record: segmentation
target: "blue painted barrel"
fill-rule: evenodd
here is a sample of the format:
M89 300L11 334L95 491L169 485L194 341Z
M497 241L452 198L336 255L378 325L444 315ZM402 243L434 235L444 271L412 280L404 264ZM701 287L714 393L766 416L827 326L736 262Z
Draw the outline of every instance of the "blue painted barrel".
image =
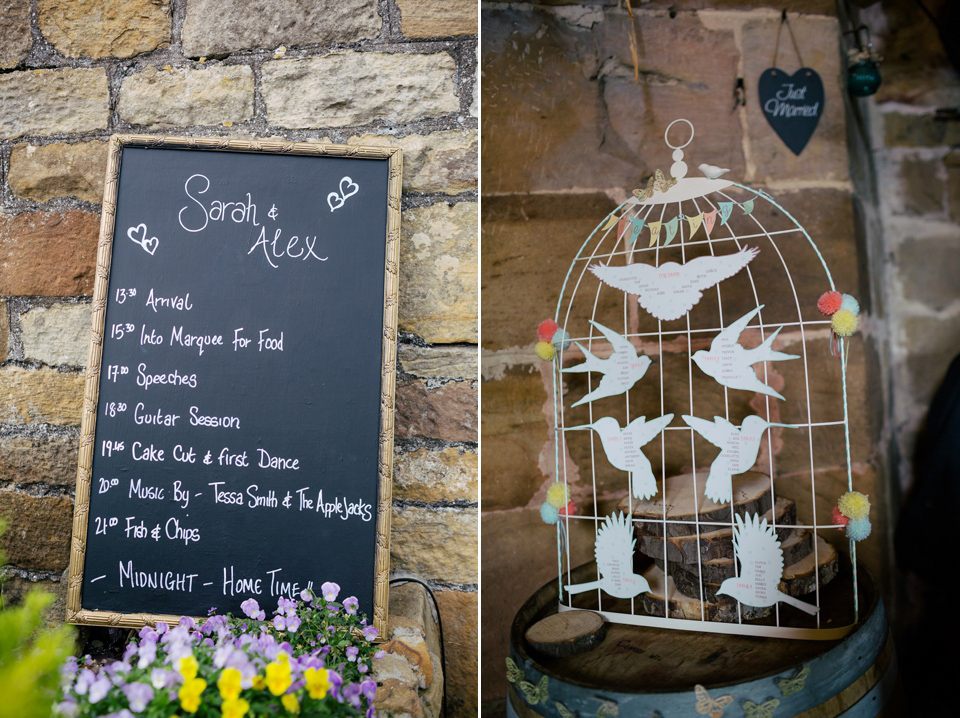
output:
M511 628L510 659L507 666L509 684L507 713L512 718L608 718L677 718L758 716L823 718L837 716L856 718L899 715L899 684L895 653L881 597L871 576L862 568L859 573L861 623L841 640L815 641L725 635L609 624L603 644L583 654L559 659L534 654L523 638L528 627L557 610L557 581L552 581L537 591L520 609ZM596 576L594 563L573 570L572 583L587 581ZM852 582L839 580L834 592L852 591Z

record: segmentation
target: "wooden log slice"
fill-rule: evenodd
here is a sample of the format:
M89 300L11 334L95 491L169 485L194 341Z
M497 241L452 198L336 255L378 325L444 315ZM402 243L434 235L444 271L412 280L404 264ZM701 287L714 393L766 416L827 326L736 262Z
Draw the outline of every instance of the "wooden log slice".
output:
M798 529L793 530L780 544L784 554L784 561L786 565L793 565L813 552L813 533L808 529ZM720 584L724 580L735 575L735 560L731 557L703 561L700 565L700 573L704 581ZM670 572L683 571L689 572L694 577L698 576L697 564L670 563ZM662 557L655 559L655 564L663 571L663 561Z
M741 616L743 620L752 620L767 617L773 613L772 607L759 608L742 605L742 611L738 613L737 602L702 602L697 598L693 598L685 594L678 589L672 576L666 579L666 595L663 571L654 566L644 573L652 590L639 596L642 609L649 615L690 620L701 620L737 623Z
M719 504L707 498L703 493L708 473L700 472L666 478L664 493L666 500L666 536L683 536L696 534L696 523L675 523L676 522L710 522L732 524L734 512L742 516L747 513L763 513L769 510L772 504L771 482L768 475L757 472L748 472L733 477L733 512L730 503ZM664 536L664 497L659 495L651 499L643 501L626 496L617 507L626 514L632 512L638 535Z
M733 557L733 530L731 525L725 528L701 533L700 537L690 536L670 537L666 539L647 535L640 535L638 546L640 552L650 558L664 560L664 547L666 543L666 560L671 563L695 564L701 561ZM769 524L776 515L776 534L782 542L790 535L796 522L796 506L793 500L781 497L777 499L774 509L764 513L761 518L766 518Z
M838 567L837 553L829 543L818 537L818 549L816 557L812 551L798 562L785 568L778 589L792 596L803 596L817 590L817 578L819 574L819 585L824 586L837 575ZM679 591L684 595L696 597L700 597L699 581L695 572L672 567L670 575ZM717 596L717 591L723 582L703 580L703 598L710 603L737 603L732 597L724 595ZM819 570L815 571L817 565Z
M558 658L567 657L588 651L600 644L605 636L605 623L603 617L593 611L575 610L551 615L533 624L525 633L525 638L529 647L534 651L543 655Z

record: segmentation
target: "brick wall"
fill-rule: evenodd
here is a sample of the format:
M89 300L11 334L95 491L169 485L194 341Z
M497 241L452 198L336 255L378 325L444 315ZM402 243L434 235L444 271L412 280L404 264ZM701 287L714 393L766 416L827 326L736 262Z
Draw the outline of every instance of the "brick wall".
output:
M699 161L731 168L730 178L767 190L802 223L823 250L838 288L861 299L862 328L852 343L849 370L854 483L873 499L875 540L864 542L857 556L884 578L886 572L887 492L879 446L884 411L878 388L879 354L865 246L858 233L848 155L843 57L839 54L841 30L832 1L791 2L790 22L806 65L817 70L825 84L825 110L811 142L795 157L765 123L756 97L759 74L772 65L781 7L751 0L634 3L640 80L635 84L626 11L618 2L552 3L536 6L486 2L481 10L482 131L482 410L483 655L481 659L482 705L496 712L506 692L505 665L510 623L519 607L535 590L556 576L555 530L540 520L539 510L553 477L553 451L548 422L552 416L551 368L534 355L537 323L553 314L570 261L595 226L658 168L668 169L670 155L662 140L665 127L677 117L691 120L697 134L685 157L695 177ZM842 459L817 463L817 495L834 501L845 489L846 471L836 471ZM814 373L811 390L819 396L837 396L839 371ZM802 258L789 256L790 273L803 285L804 277L823 281L823 271ZM785 30L776 65L791 73L801 68ZM592 559L592 536L574 536L572 566ZM829 357L827 335L807 337L806 356ZM796 350L803 338L784 329L781 338ZM746 104L735 103L734 86L743 77ZM780 470L797 460L783 452L776 457ZM591 489L574 481L574 489L588 503ZM624 489L600 497L612 506Z
M446 642L448 692L453 716L476 714L477 576L477 17L474 3L430 0L266 0L253 4L239 0L76 0L11 0L0 5L0 348L0 513L12 519L2 543L8 559L6 593L15 598L32 585L61 588L68 557L86 347L107 138L121 132L330 141L348 144L397 144L405 150L396 433L396 480L391 550L394 575L419 577L435 588L441 609Z

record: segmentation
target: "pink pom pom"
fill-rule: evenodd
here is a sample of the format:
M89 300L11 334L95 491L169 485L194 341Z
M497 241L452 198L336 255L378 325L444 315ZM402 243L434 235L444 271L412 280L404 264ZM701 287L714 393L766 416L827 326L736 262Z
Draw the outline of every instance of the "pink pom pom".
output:
M577 508L574 501L571 500L567 505L561 508L558 512L560 516L575 515Z
M826 291L818 300L817 307L823 316L831 316L842 307L843 299L843 295L836 291Z
M849 518L841 513L839 507L835 506L832 510L831 517L833 524L841 526L846 527L850 520Z
M539 324L537 331L538 340L550 343L553 337L559 328L559 325L552 319L547 319Z

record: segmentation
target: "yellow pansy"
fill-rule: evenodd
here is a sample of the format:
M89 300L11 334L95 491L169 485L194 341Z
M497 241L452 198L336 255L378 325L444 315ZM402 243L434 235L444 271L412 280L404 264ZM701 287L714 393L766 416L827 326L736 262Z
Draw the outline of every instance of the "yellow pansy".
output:
M287 711L292 714L299 714L300 710L299 702L295 694L286 694L281 697L281 702Z
M186 655L179 660L178 669L180 673L186 681L196 677L199 668L197 660L193 654Z
M310 667L305 670L304 675L306 682L306 686L309 696L316 700L321 700L325 697L331 686L327 669L318 669Z
M257 675L252 678L252 685L253 689L258 690L262 690L266 687L265 681L263 676Z
M201 700L201 696L207 685L205 680L198 678L190 678L185 681L178 694L182 708L189 713L195 713L199 707Z
M223 701L222 707L222 714L223 718L242 718L248 711L250 707L249 703L245 700L241 698L236 698Z
M276 661L269 664L265 667L266 677L265 681L268 689L275 696L279 696L286 692L292 683L291 670L289 663L280 661Z
M236 700L239 697L242 687L243 676L237 668L229 667L223 670L217 682L221 697L226 701Z

